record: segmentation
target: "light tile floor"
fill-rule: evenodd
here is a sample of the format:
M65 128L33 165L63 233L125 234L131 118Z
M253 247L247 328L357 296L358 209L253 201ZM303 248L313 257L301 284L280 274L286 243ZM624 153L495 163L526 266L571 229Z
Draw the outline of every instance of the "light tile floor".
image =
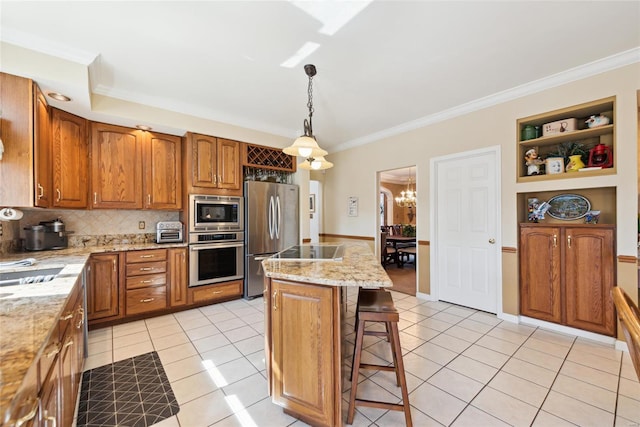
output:
M394 302L401 312L399 325L414 426L640 426L640 387L628 354L603 344L538 328L501 321L494 315L442 302L430 302L394 292ZM267 397L264 357L264 301L260 298L250 301L238 300L92 331L89 335L89 353L85 370L154 350L158 352L180 407L179 414L156 425L163 427L303 426L307 425L287 415ZM391 372L361 371L358 396L400 402L400 394ZM353 426L393 427L405 424L402 412L358 407ZM366 336L363 362L392 363L388 343L373 336ZM356 294L350 291L347 306L348 339L351 343L345 363L350 366L355 336L353 329ZM343 414L346 418L349 383L343 393Z

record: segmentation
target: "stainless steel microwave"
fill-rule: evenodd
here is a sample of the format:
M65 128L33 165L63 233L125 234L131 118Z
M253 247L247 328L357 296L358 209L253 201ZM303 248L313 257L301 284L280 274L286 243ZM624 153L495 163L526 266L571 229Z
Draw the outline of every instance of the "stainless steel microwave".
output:
M189 232L217 231L242 231L244 228L244 220L243 207L244 201L242 197L228 196L198 195L190 195L190 203Z

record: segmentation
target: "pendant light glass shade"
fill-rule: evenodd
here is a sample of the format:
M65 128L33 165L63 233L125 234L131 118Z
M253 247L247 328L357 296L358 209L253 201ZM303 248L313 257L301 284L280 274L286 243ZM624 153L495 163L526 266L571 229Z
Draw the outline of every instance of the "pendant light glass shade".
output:
M315 158L309 158L305 161L299 164L298 168L306 170L321 170L328 169L333 167L333 163L329 162L322 156Z
M304 134L297 138L292 145L283 149L283 153L294 156L301 156L307 160L299 165L302 169L315 170L327 169L333 166L332 162L327 162L323 156L328 155L327 151L320 148L313 133L312 122L313 110L313 99L312 82L313 78L316 74L316 70L315 66L311 64L304 65L305 72L309 79L308 88L308 101L307 105L309 113L308 119L304 119Z
M327 152L319 147L314 137L303 135L296 139L292 145L282 150L286 154L294 156L300 156L305 158L314 157L320 157L328 154Z

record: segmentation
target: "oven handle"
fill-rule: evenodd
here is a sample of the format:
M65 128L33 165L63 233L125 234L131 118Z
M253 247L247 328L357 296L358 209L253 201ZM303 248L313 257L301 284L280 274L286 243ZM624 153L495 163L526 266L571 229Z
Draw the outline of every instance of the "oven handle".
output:
M191 251L197 251L211 249L220 249L225 248L242 247L244 242L232 242L230 243L223 243L201 244L197 244L189 245Z

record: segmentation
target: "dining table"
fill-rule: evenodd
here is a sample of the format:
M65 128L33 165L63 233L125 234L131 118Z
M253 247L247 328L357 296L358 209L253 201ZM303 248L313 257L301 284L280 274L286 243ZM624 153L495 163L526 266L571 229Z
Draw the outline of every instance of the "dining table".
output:
M416 241L416 237L414 236L391 235L386 237L386 241L392 245L394 249L394 254L395 260L397 265L401 267L400 259L398 255L398 250L408 246L415 246ZM399 249L398 244L401 244Z

